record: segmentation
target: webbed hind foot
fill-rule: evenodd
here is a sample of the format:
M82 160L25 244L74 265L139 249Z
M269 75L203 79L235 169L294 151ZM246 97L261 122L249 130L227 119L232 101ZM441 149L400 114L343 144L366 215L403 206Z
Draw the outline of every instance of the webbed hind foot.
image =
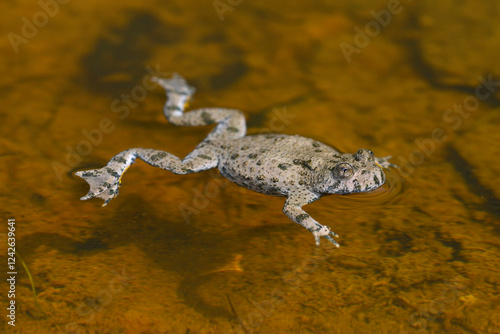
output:
M118 195L121 182L121 176L114 170L107 166L102 168L83 171L76 172L75 175L84 179L90 186L90 190L85 196L81 197L81 200L87 200L95 197L103 199L105 203L101 206L106 206L112 199Z
M167 93L170 92L177 93L177 94L190 96L194 94L195 88L188 85L185 79L177 73L173 73L173 77L169 79L157 77L153 77L152 80L157 83L167 91Z

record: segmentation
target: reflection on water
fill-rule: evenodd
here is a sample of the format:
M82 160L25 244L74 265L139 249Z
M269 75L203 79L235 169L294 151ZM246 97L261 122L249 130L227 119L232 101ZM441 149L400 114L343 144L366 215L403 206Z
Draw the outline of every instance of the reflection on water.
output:
M47 317L37 317L29 278L18 265L15 329L1 316L1 327L21 333L454 333L500 333L498 302L500 226L498 178L500 151L498 69L498 6L495 1L448 3L402 1L400 7L390 9L390 3L357 0L346 4L321 1L313 3L225 1L118 2L76 1L19 2L2 8L4 15L0 87L3 99L0 147L3 217L16 219L16 251L24 258L36 284L37 300ZM346 196L328 196L306 207L310 215L339 234L339 250L324 242L317 248L311 234L282 215L283 199L263 195L226 183L209 172L179 176L137 162L124 178L119 197L103 209L97 200L80 201L88 186L71 174L76 170L103 166L114 154L133 147L155 148L185 157L212 129L173 127L162 118L164 91L143 87L149 69L164 73L179 72L198 89L190 109L216 106L243 110L253 133L266 129L315 138L349 153L368 147L379 156L393 155L392 162L402 168L388 170L386 184L373 192ZM2 293L0 303L8 306L9 298ZM8 234L2 229L3 246Z

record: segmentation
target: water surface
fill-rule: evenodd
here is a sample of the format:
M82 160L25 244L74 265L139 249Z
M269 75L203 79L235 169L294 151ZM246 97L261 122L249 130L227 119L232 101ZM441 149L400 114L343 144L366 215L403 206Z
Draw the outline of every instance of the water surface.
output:
M325 1L297 5L282 1L143 1L107 2L89 0L42 7L38 2L22 1L0 5L4 15L0 45L2 54L0 88L2 94L0 159L1 165L2 239L6 239L7 219L16 218L16 248L33 274L40 311L35 305L28 277L18 263L16 328L9 327L6 316L0 317L1 327L21 333L494 333L500 332L499 292L500 196L498 177L500 170L500 119L498 17L500 9L495 1L418 2L352 1L343 5ZM335 249L325 241L317 248L311 234L282 215L283 199L266 196L230 184L213 171L181 177L138 162L125 174L119 196L102 209L100 200L80 201L89 186L72 174L77 170L100 167L120 151L134 147L162 149L182 157L187 154L207 135L211 128L179 128L171 125L161 116L165 93L148 82L150 74L165 75L176 71L198 89L190 108L220 106L241 109L247 117L250 133L273 131L316 138L349 153L368 147L378 156L392 155L399 168L388 171L388 184L373 193L348 196L329 196L305 207L314 218L339 234L340 249ZM9 301L3 293L0 302L5 306Z

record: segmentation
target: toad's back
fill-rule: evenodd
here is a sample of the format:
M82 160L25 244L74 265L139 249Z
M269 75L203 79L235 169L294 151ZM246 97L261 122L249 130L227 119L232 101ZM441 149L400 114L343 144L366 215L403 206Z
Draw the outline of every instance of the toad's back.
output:
M340 157L338 152L332 148L322 143L309 138L280 134L261 134L241 138L236 140L211 142L212 145L218 146L219 158L218 168L223 176L239 185L264 194L283 196L287 196L290 190L298 186L305 187L311 186L314 181L314 176L318 167L323 166L322 162Z

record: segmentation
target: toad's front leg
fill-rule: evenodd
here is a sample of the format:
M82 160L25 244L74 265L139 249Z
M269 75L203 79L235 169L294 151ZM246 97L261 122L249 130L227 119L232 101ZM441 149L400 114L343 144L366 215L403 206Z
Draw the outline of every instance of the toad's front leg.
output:
M324 237L331 242L337 247L340 245L331 237L338 237L338 235L327 226L322 225L315 220L306 212L301 207L312 202L319 198L318 194L303 190L299 192L289 194L284 206L283 211L288 218L304 227L314 235L317 246L320 244L320 237Z
M374 158L376 162L380 167L385 168L393 167L395 168L399 168L398 166L391 163L388 160L392 158L392 156L388 156L384 157L376 157Z

